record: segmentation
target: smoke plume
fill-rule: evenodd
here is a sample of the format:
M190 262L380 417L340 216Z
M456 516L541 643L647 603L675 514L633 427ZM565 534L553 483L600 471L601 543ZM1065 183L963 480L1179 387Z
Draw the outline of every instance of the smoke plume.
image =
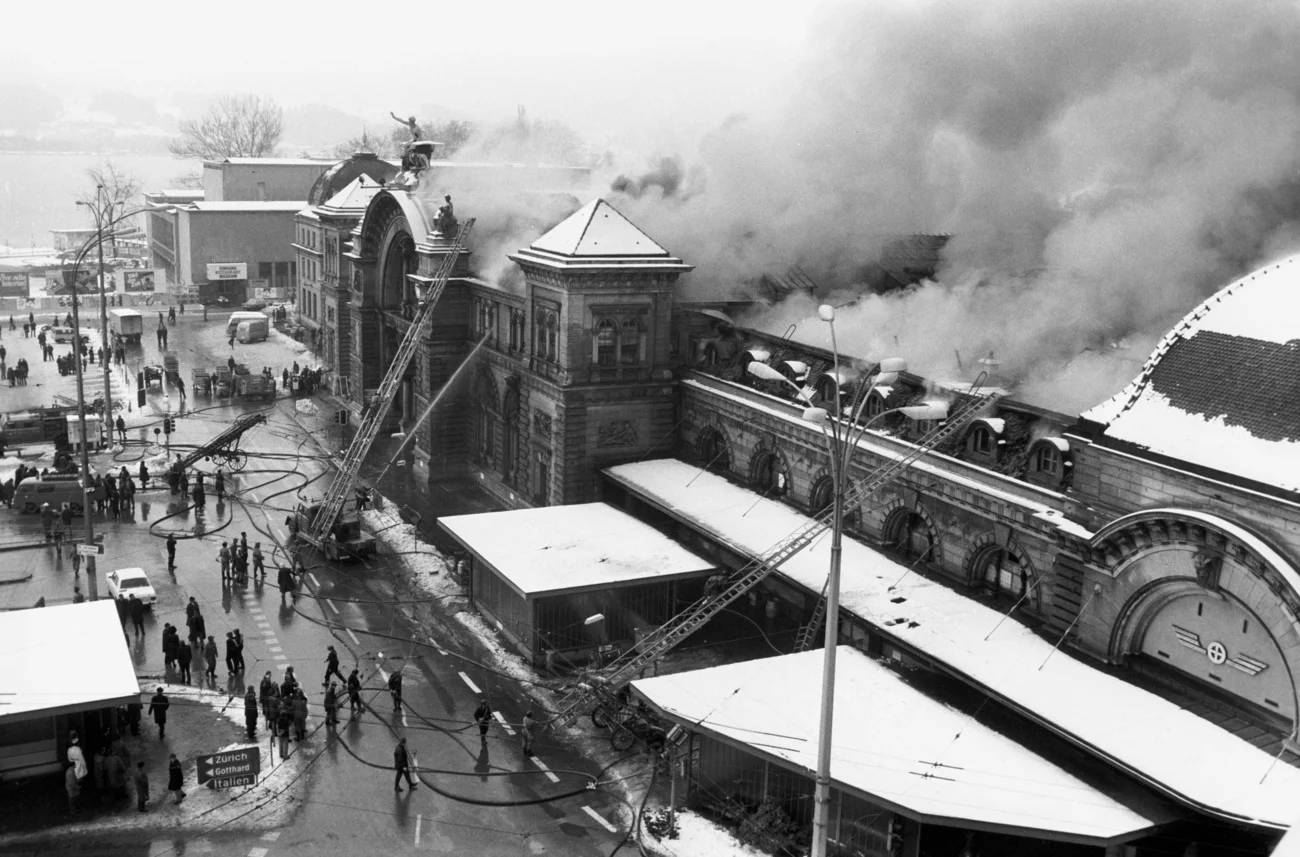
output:
M843 305L836 324L841 349L860 356L904 355L915 370L933 377L954 377L958 352L966 363L993 350L1028 401L1076 413L1115 392L1131 377L1153 341L1197 302L1244 271L1300 246L1300 8L1291 0L1184 0L1035 2L1031 0L921 0L856 5L827 12L810 39L816 55L790 75L790 93L767 114L731 117L705 138L669 184L651 177L621 181L614 203L658 241L697 266L684 298L734 296L761 273L800 265L823 286L819 299L789 300L747 321L778 333L795 322L801 341L830 344L813 311L818 300ZM901 293L867 296L855 279L884 243L915 231L952 233L937 278Z

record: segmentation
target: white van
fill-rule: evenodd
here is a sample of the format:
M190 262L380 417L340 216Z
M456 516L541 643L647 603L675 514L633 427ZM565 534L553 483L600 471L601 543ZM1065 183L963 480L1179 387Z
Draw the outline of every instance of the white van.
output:
M239 323L236 332L236 337L240 343L252 343L264 341L268 338L269 324L265 318L261 320L246 320Z
M228 321L226 333L228 337L236 333L241 323L249 321L259 321L269 326L269 318L261 312L238 311L232 313Z

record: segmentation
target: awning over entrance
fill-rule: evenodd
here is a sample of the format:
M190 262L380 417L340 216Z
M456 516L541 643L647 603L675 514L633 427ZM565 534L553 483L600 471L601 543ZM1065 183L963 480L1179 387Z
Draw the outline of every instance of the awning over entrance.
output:
M1133 786L1106 794L1062 767L904 683L898 676L851 647L841 646L838 658L831 774L833 785L923 822L1098 845L1121 843L1177 817L1152 796ZM715 667L633 682L634 691L686 729L706 732L811 777L816 766L822 652L814 651Z
M844 539L842 606L881 633L1106 761L1193 808L1223 818L1280 829L1291 825L1300 788L1300 772L1191 712L1081 661L1002 614L922 576L849 538ZM615 466L604 471L609 478L656 508L743 555L756 556L811 520L805 515L682 461L666 459ZM829 539L823 539L786 562L780 572L814 594L821 592L828 569Z
M488 563L521 596L552 595L637 583L651 583L698 576L714 568L712 563L693 554L652 527L605 503L577 504L439 518L439 525L479 558Z
M130 653L125 641L113 600L99 601L0 613L0 728L11 722L138 702L140 693Z

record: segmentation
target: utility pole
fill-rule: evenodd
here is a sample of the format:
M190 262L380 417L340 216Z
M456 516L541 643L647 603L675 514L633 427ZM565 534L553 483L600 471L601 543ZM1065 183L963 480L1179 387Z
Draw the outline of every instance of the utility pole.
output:
M78 257L78 264L74 265L72 294L74 339L76 346L73 351L77 390L77 406L80 429L81 460L82 468L81 480L83 491L83 506L82 511L85 530L85 544L95 544L92 511L89 494L90 476L88 450L89 440L86 424L86 414L82 360L80 352L79 299L76 283L80 257ZM87 598L91 601L97 600L97 586L96 557L89 554L86 558L87 588ZM97 239L102 239L102 230L97 221Z
M107 200L107 194L101 184L97 188L97 201L102 191L104 201L100 203L100 209L96 211L100 300L101 306L101 339L106 353L109 348L107 309L107 293L105 277L103 249L103 224L106 216L105 207ZM109 361L101 360L104 379L104 400L105 404L104 415L110 439L113 433ZM111 206L107 213L111 214Z

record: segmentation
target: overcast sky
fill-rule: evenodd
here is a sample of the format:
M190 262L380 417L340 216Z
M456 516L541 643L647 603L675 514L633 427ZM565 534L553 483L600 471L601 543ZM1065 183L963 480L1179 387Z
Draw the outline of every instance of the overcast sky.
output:
M586 0L365 3L330 0L233 0L219 3L143 2L116 4L73 2L26 2L6 8L5 76L10 82L41 85L68 99L87 89L123 89L167 102L196 94L247 92L272 96L287 107L316 102L358 113L413 113L421 104L435 104L476 119L513 115L517 104L527 105L530 115L564 119L595 138L645 133L652 127L709 124L762 102L800 59L815 4L680 0L634 3Z

